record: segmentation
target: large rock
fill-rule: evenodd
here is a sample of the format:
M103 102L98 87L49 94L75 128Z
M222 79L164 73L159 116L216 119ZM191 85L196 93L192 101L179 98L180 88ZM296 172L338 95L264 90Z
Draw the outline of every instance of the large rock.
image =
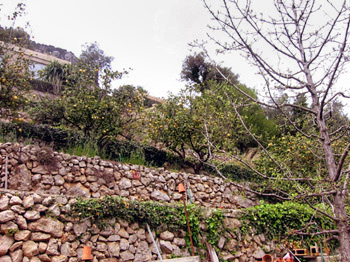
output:
M90 198L90 190L82 185L83 184L80 183L76 184L65 184L65 187L66 185L68 189L66 194L69 195L79 196L82 197L86 198Z
M0 262L13 262L11 258L12 257L5 255L7 256L4 256L0 257Z
M249 208L255 206L254 202L251 200L242 196L233 196L233 198L232 198L234 201L235 202L241 207L245 208Z
M49 241L46 252L46 254L50 255L54 255L57 256L61 254L58 251L58 240L53 238L52 237Z
M118 244L119 243L113 242L108 242L107 245L108 245L108 249L111 254L111 256L115 257L119 257L120 252L120 248Z
M160 239L163 240L168 241L172 241L174 238L174 234L168 231L164 231L166 232L162 232L160 235Z
M15 250L16 251L10 253L10 254L12 261L13 262L22 262L23 256L23 251L20 249L19 249Z
M14 236L15 240L18 241L27 241L29 240L31 236L31 232L28 230L24 230L17 232Z
M22 165L17 166L14 171L9 178L8 183L8 188L10 189L26 191L30 191L32 187L31 182L32 175L30 171L24 164L20 164Z
M38 244L33 241L27 241L23 243L23 252L26 257L31 258L39 253Z
M127 240L123 238L120 240L120 250L128 250L130 245L129 244L128 240Z
M132 184L130 180L124 177L125 178L122 178L118 184L118 185L120 189L124 189L124 190L132 187Z
M160 240L159 245L160 243L160 247L163 252L167 254L171 254L173 250L173 247L171 243L172 242Z
M152 192L151 197L154 200L159 201L163 201L167 202L171 200L170 199L168 195L164 191L156 190Z
M134 262L139 262L148 261L152 260L152 253L150 248L149 247L147 242L145 241L140 241L137 247L136 253L135 256Z
M61 237L63 234L63 230L64 226L63 223L57 220L52 219L50 218L44 217L35 222L33 222L28 225L28 229L32 231L38 231L51 234L54 237Z
M34 201L34 197L31 195L29 196L28 196L23 199L22 206L26 209L32 208L33 207L35 203Z
M0 212L0 223L5 223L14 219L15 219L15 213L11 210L8 210Z
M0 256L2 256L6 254L10 248L13 243L14 243L14 239L12 237L5 235L1 236L0 237Z
M74 232L76 236L79 236L83 234L87 231L88 227L91 227L91 225L90 221L86 220L88 221L81 222L83 223L74 224L73 229Z
M4 210L8 209L9 203L9 198L6 196L1 196L0 199L0 210Z
M134 259L134 255L130 252L129 251L125 251L121 253L120 252L120 257L121 257L123 261L133 260Z

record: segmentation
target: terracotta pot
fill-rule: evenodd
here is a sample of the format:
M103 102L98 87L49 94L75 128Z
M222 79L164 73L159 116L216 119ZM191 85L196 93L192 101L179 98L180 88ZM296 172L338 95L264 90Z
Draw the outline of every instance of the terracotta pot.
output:
M266 262L273 262L273 259L271 255L267 254L263 256L263 261Z
M91 260L93 259L91 251L91 247L87 246L84 246L82 257L82 260Z
M185 189L183 184L181 182L178 186L178 192L181 193L185 192Z

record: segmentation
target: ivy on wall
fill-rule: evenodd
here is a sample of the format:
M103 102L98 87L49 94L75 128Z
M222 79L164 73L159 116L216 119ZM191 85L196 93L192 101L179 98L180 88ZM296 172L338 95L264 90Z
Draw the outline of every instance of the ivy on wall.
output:
M72 206L72 215L80 219L89 218L97 225L101 227L105 226L108 219L115 218L119 218L132 223L138 222L141 225L148 224L152 228L157 229L165 224L170 231L183 230L187 232L187 223L185 213L184 206L180 204L167 204L148 201L143 202L135 201L128 201L120 197L106 196L98 199L78 199L76 203ZM212 244L216 244L221 230L223 227L223 210L217 208L206 215L203 208L190 203L187 206L189 220L192 234L195 245L199 246L204 234L208 242ZM200 226L202 223L207 228L206 233L202 231ZM189 245L189 239L187 235L186 239Z
M242 226L241 230L245 233L252 232L252 228L258 234L264 234L268 239L288 244L305 246L309 246L315 243L321 243L331 235L319 235L319 228L328 229L330 230L335 228L335 224L325 216L316 215L315 211L307 205L294 202L282 202L284 203L270 204L264 204L247 209L242 213ZM297 233L298 230L302 230L307 235L302 235ZM333 242L327 245L331 246L337 245Z

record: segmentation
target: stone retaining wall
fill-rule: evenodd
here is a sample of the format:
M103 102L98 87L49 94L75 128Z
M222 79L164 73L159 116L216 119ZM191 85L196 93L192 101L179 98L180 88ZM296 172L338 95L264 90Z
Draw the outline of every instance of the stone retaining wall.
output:
M178 183L184 183L186 187L190 189L190 201L202 206L218 208L233 209L250 207L257 203L257 199L251 195L242 196L237 188L224 182L222 178L171 172L163 168L153 169L141 166L132 165L109 161L105 161L97 157L92 158L72 156L67 154L53 152L48 148L41 148L33 146L21 146L17 144L0 144L1 182L0 187L4 189L5 179L5 167L6 155L8 159L8 189L45 193L57 195L72 195L90 198L97 198L104 195L121 196L133 200L151 200L167 202L181 202L181 196L177 191Z
M92 246L93 262L102 261L100 262L132 261L136 262L158 260L157 251L147 230L136 223L131 224L126 221L115 219L110 220L106 228L101 230L89 220L79 221L70 217L71 206L77 200L73 197L45 195L29 192L16 192L9 190L0 190L0 222L1 226L0 247L0 262L37 262L41 261L48 262L74 262L81 261L82 251L85 245ZM218 247L221 251L219 256L226 261L242 262L247 261L255 261L255 258L261 257L266 253L262 250L270 247L272 243L266 243L263 235L250 236L243 241L233 233L228 232L220 238ZM185 231L171 232L165 229L152 233L163 259L173 256L185 257L190 256L190 250L186 248ZM228 213L225 219L225 227L233 229L240 226L240 222ZM204 254L203 249L200 253Z
M69 217L71 206L78 196L89 198L96 198L106 195L122 196L131 200L151 200L163 202L180 202L181 195L177 193L177 185L184 182L191 190L191 200L196 204L208 207L222 207L231 211L226 213L225 227L229 229L220 239L217 247L220 251L220 256L223 260L238 262L252 261L263 256L264 252L274 248L273 243L267 243L263 235L241 236L235 234L233 229L240 228L240 222L235 218L236 210L254 205L257 201L254 196L242 197L236 188L226 183L221 178L172 172L162 169L155 169L101 160L97 158L78 157L51 151L50 149L6 143L0 144L1 178L1 189L7 182L9 190L0 190L0 222L2 235L0 239L0 262L38 261L69 262L80 261L84 245L92 246L94 261L148 261L157 259L156 249L147 230L136 223L132 224L118 219L111 221L106 229L102 231L89 221L76 221ZM185 246L185 232L170 232L165 229L153 234L164 258L172 256L190 256L189 250ZM8 175L5 179L5 166L7 161Z

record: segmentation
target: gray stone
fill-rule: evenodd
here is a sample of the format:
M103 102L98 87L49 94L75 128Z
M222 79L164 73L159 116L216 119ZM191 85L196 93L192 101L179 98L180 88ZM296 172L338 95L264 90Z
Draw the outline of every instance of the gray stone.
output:
M125 251L120 253L120 257L121 257L123 261L133 260L135 257L132 253L128 251Z
M184 247L186 246L186 242L184 238L174 238L173 240L173 244L180 247Z
M49 241L46 251L46 254L50 255L54 255L56 256L60 254L58 251L58 240L53 238L52 237Z
M121 228L118 233L119 236L123 238L128 239L129 238L129 234L127 232L124 228Z
M31 232L28 230L23 230L18 232L14 235L14 239L17 241L27 241L29 240L31 236Z
M163 201L167 202L171 200L170 199L168 195L164 191L156 190L151 193L151 198L154 200L159 201Z
M72 252L70 243L68 242L66 242L62 244L60 248L60 253L65 256L67 257L75 255L74 254L74 252Z
M23 252L26 257L31 258L38 254L39 252L38 248L38 244L33 241L27 241L23 243Z
M50 197L46 197L46 198L42 200L42 205L47 206L48 206L52 205L55 201L55 199L53 197L49 196Z
M51 258L46 254L41 254L38 256L41 261L46 262L51 262Z
M80 196L86 198L90 198L90 190L82 185L83 184L79 183L77 184L66 184L64 185L68 187L67 193L66 193L67 195Z
M23 201L22 206L26 209L28 209L34 206L34 197L31 195L32 196L28 196L23 199Z
M0 256L2 256L6 254L14 242L14 241L13 237L8 236L6 235L2 235L4 236L0 236Z
M147 176L141 176L141 179L140 180L143 185L147 187L148 186L149 186L152 181L151 178L150 178Z
M129 248L129 244L128 240L127 240L123 238L120 240L120 250L128 250Z
M109 242L115 242L120 240L120 236L118 235L112 235L108 237L107 240Z
M30 191L31 189L31 179L32 175L30 171L24 164L20 164L22 165L17 166L14 171L9 178L8 183L8 188L10 189L26 191Z
M0 198L0 211L2 211L8 209L9 203L9 198L7 196L3 195Z
M35 210L28 210L24 215L24 216L27 220L31 220L31 221L40 219L40 217L41 217L39 212Z
M13 205L22 205L22 201L23 202L21 198L18 196L12 196L10 200L10 204Z
M74 224L73 229L74 232L76 236L79 236L87 231L88 227L92 226L90 221L86 221L78 224Z
M43 175L42 177L42 181L40 181L44 184L50 185L54 185L54 180L52 175Z
M11 210L19 214L24 214L25 212L25 210L23 206L19 205L13 205L12 207L11 205Z
M167 254L171 254L173 250L173 247L171 243L172 242L161 240L159 242L160 247L163 252Z
M64 227L63 223L57 220L51 219L53 218L44 217L32 223L31 222L28 226L28 229L32 231L38 231L51 234L54 237L61 237L63 233L63 229Z
M60 209L58 205L59 204L55 204L51 206L48 210L52 216L58 217L61 213Z
M219 249L223 249L224 246L226 242L226 238L222 236L220 236L218 243L218 247Z
M51 237L51 235L49 234L38 232L33 232L31 235L31 240L38 242L41 241L48 241Z
M41 253L45 253L47 248L47 246L48 244L44 242L40 242L39 245L39 252Z
M152 260L152 253L150 248L149 247L147 242L145 241L140 241L138 245L135 253L135 257L134 262L139 262L148 261Z
M19 216L16 218L16 222L20 229L27 229L27 222L25 218L21 216Z
M119 257L120 253L120 248L118 244L119 243L113 242L108 242L107 245L108 245L108 249L111 254L112 257Z
M60 175L56 175L55 177L54 175L54 183L56 186L60 186L64 184L65 182L64 178Z
M15 219L15 213L11 210L8 210L0 212L0 223L5 223L14 219Z
M14 251L10 253L10 254L12 261L13 262L22 262L23 256L23 251L20 249L18 249Z
M145 240L146 238L145 230L142 228L140 229L136 232L136 234L139 240Z
M59 256L54 256L51 258L51 262L66 262L68 261L68 257L67 257L63 255L57 255Z
M224 218L224 226L227 228L233 229L235 228L239 228L241 227L241 223L238 219L230 218Z
M166 232L162 232L160 235L160 239L163 240L168 241L172 241L174 238L174 234L168 231L164 231Z
M5 256L0 257L0 262L12 262L12 260L10 256L7 255Z
M0 229L1 233L4 234L11 234L9 235L13 234L18 231L18 225L11 221L8 222L4 224L1 224Z
M253 201L244 197L240 196L233 196L233 200L241 207L246 208L253 207L255 205Z
M130 180L124 177L119 181L118 185L120 189L124 190L132 187L132 184Z
M114 232L114 228L110 225L107 225L107 226L104 230L100 232L101 235L107 237L112 235L116 232Z
M137 235L136 234L130 235L129 239L128 240L128 241L130 244L134 244L138 239Z
M11 245L10 250L12 252L19 248L20 247L22 247L23 241L17 241L16 243L15 241L13 245Z

